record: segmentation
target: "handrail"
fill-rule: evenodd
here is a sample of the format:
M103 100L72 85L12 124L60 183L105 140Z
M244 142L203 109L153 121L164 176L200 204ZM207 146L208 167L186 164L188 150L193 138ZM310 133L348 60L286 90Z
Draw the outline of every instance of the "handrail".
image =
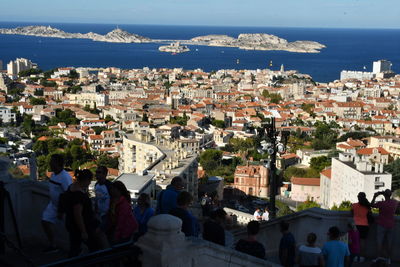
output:
M101 250L83 255L67 259L62 260L41 266L42 267L59 267L66 266L70 267L91 266L101 267L105 264L104 266L115 266L119 260L126 258L130 263L126 266L141 267L141 263L139 257L142 253L141 249L133 244L133 242L129 241L131 242L122 243L114 246L110 248ZM118 266L124 266L123 264Z

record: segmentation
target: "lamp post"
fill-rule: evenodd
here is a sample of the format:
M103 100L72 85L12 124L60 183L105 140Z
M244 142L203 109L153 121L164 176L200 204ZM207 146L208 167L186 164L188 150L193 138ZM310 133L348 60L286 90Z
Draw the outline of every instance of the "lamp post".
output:
M276 159L277 153L283 154L286 150L286 141L288 136L286 132L282 132L282 137L278 136L278 132L276 130L275 119L276 118L272 117L270 123L263 124L263 129L260 134L261 140L262 138L261 145L262 147L260 148L261 152L266 151L270 156L270 160L265 162L265 167L269 169L269 190L270 212L270 218L276 218L276 198L278 186L277 176L276 173L277 169L276 164ZM280 142L282 139L283 143Z

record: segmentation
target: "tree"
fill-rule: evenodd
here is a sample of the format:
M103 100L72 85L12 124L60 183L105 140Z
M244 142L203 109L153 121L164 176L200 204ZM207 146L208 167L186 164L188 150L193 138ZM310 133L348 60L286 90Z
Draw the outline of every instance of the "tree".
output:
M114 118L110 115L108 115L110 114L106 115L105 119L104 117L106 123L107 123L111 121L115 122Z
M212 125L218 128L225 128L225 122L223 120L219 120L213 119L211 123Z
M74 86L71 86L67 88L67 92L70 93L75 94L81 91L82 91L82 87L78 85Z
M28 115L24 114L22 125L22 128L24 132L28 135L30 135L35 126L35 122L32 119L32 115Z
M207 172L211 171L217 168L221 163L222 155L222 151L211 149L203 151L200 156L200 161L199 161L204 170Z
M33 105L46 105L46 100L43 98L37 98L31 97L30 100L30 104Z
M372 134L368 132L356 131L352 132L348 132L338 138L338 142L342 142L347 141L348 138L356 139L358 140L371 136Z
M349 201L342 201L340 205L338 206L334 205L331 209L331 210L342 211L350 211L352 208L352 203Z
M37 89L39 90L35 90L34 93L35 96L44 96L44 93L42 89Z
M118 158L114 157L110 157L105 154L103 154L99 156L97 160L97 165L106 166L108 168L118 169L119 162Z
M311 158L310 165L310 167L314 169L318 172L320 172L326 168L326 167L331 166L331 159L326 156L319 156L321 157L317 157Z
M388 172L388 173L392 174L392 190L395 190L400 189L400 159L397 159L392 162L391 163L384 166L384 171Z
M309 200L306 201L302 203L303 204L298 205L297 210L297 212L308 209L316 207L320 207L321 206L317 203L313 201Z
M18 74L19 77L27 77L27 76L39 74L43 72L41 69L32 68L27 70L22 71L21 70Z
M283 177L285 181L290 182L291 178L293 177L312 178L318 178L320 177L320 173L316 170L312 168L298 168L293 166L289 166L284 172Z
M38 141L34 143L33 147L33 151L38 155L47 155L49 153L47 143L46 141Z

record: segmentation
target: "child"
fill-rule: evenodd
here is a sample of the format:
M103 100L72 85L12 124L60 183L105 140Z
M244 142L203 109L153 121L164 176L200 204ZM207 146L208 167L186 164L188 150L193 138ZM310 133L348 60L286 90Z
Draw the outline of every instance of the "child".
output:
M322 250L318 247L314 246L317 239L317 237L315 233L309 233L307 237L307 245L303 245L299 247L299 251L297 261L298 262L300 267L315 267L324 266L324 263L322 254Z
M349 223L348 226L348 243L350 254L350 266L351 266L353 261L356 262L361 262L364 260L363 259L360 255L360 234L359 232L353 223Z

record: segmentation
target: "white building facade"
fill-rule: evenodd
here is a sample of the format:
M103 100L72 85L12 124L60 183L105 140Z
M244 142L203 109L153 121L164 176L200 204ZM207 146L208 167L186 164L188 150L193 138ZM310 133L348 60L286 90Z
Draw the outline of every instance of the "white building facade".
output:
M332 158L331 177L330 185L322 183L322 186L328 186L331 188L322 188L321 193L323 194L327 189L329 192L328 204L327 208L331 208L335 205L339 205L344 201L351 201L352 203L357 202L357 194L360 192L365 192L367 199L371 200L375 192L381 191L387 189L391 189L392 179L392 175L388 173L383 173L383 164L375 163L377 164L372 164L368 161L361 161L361 158L349 153L340 153L338 158ZM324 202L325 195L322 202Z

